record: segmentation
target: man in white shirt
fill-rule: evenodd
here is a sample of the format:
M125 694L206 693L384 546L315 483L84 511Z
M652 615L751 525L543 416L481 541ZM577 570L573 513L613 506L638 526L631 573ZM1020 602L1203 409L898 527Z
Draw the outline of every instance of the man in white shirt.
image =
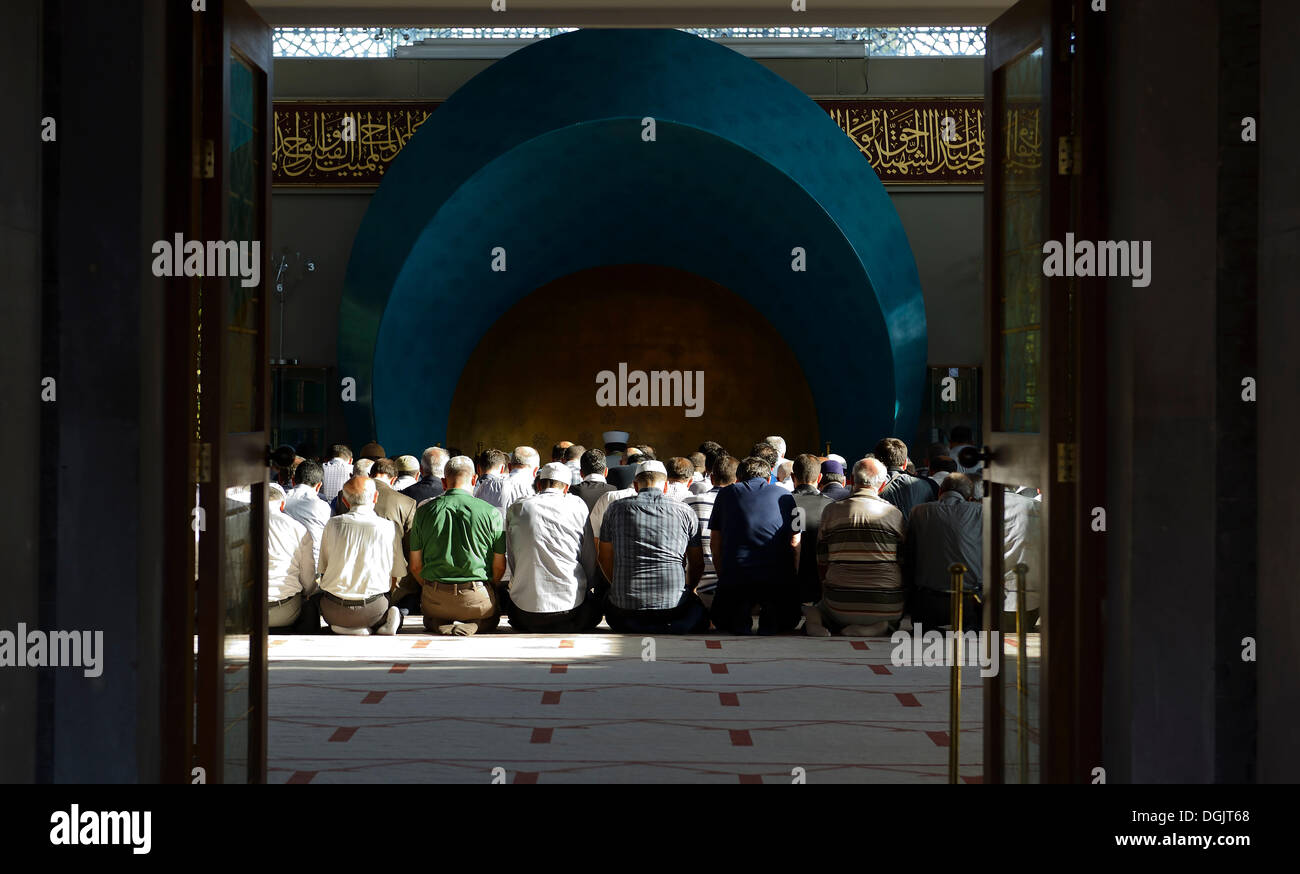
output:
M629 433L625 431L612 430L603 432L602 437L604 444L603 450L607 467L619 466L625 463L625 455L628 447Z
M586 451L585 447L578 444L574 444L565 449L563 461L566 466L570 468L571 474L571 485L576 486L583 480L580 461L581 457Z
M967 466L962 464L959 457L960 451L964 448L976 449L973 443L973 432L968 426L955 426L951 429L948 455L956 462L957 472L969 475L982 474L983 460L978 461L972 466Z
M498 509L504 520L509 507L518 501L536 494L534 482L540 463L540 454L530 446L517 446L511 455L508 474L503 486L499 500ZM509 564L509 553L507 549L507 568L501 582L508 582L512 576Z
M668 478L666 496L674 500L681 501L691 494L690 488L693 482L694 464L686 457L674 457L669 459L665 466Z
M581 498L568 494L571 470L563 463L553 462L542 467L538 475L539 491L514 503L507 509L505 525L508 561L512 573L503 607L509 617L512 628L525 633L570 633L595 629L601 618L598 599L591 594L589 583L595 563L595 544L586 529L587 507Z
M416 483L420 469L420 463L413 455L402 455L395 459L398 475L391 484L393 489L400 492Z
M306 527L312 538L313 567L319 565L319 551L322 532L331 515L330 506L319 497L323 486L323 470L321 465L311 461L305 461L296 468L294 475L295 487L287 494L284 512L296 521Z
M535 494L534 482L540 463L539 453L530 446L517 446L511 456L508 475L502 490L498 507L504 518L505 513L514 502Z
M704 474L700 480L692 483L689 490L694 494L699 495L711 491L714 487L711 479L715 464L718 459L729 456L725 449L715 441L706 441L700 445L699 452L705 457Z
M268 487L268 628L279 633L290 631L312 634L319 630L319 615L313 602L309 600L316 590L316 567L312 549L312 539L307 528L285 513L286 495L278 485L271 483ZM322 504L313 494L313 499Z
M633 497L637 494L637 489L633 486L623 489L614 489L601 494L596 500L589 515L588 527L594 540L598 542L600 529L606 512L609 506L616 501Z
M1032 632L1038 623L1041 598L1041 580L1045 577L1041 554L1041 495L1035 487L1007 487L1004 491L1004 556L1003 607L1002 628L1005 633L1014 633L1017 601L1018 577L1014 570L1020 563L1026 564L1025 608L1026 628Z
M782 437L776 435L772 435L763 439L777 450L777 457L772 466L772 482L793 493L794 484L790 476L790 471L793 466L793 462L785 457L787 445ZM785 470L784 479L782 477L783 466Z
M497 507L499 511L502 493L506 483L506 473L508 457L502 450L490 449L482 453L478 480L474 487L473 496Z
M793 466L794 462L788 458L780 462L775 472L776 483L787 490L793 492L795 484L792 478Z
M365 477L354 477L345 484L339 498L347 504L347 512L330 519L323 532L320 553L322 577L319 585L322 593L321 614L335 632L341 634L395 634L400 626L401 615L398 609L390 604L389 595L396 582L395 568L405 572L405 561L401 551L401 539L393 522L376 514L374 505L379 495L374 481Z
M690 485L693 492L695 486L704 482L707 478L706 473L706 457L702 451L698 451L688 456L694 468L692 479Z

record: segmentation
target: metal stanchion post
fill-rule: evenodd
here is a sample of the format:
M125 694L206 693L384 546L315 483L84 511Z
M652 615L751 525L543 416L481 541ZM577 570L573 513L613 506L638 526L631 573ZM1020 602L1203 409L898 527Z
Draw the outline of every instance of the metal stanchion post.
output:
M952 628L955 633L955 642L950 683L950 738L949 761L949 782L955 784L959 782L959 751L962 653L963 589L963 579L968 567L960 563L955 563L950 566L951 582L951 593L950 606Z
M1018 704L1017 721L1017 734L1019 754L1020 783L1028 783L1028 752L1029 748L1028 725L1028 677L1026 644L1027 632L1025 618L1025 606L1026 602L1025 579L1028 569L1027 564L1019 563L1013 568L1017 578L1016 613L1017 655L1017 670L1016 675Z

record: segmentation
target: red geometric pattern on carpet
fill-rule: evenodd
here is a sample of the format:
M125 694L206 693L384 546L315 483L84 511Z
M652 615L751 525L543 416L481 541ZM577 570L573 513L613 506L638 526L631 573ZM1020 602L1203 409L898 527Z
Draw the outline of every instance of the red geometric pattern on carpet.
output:
M950 738L948 732L944 731L927 731L926 734L934 743L937 746L945 747L950 746Z

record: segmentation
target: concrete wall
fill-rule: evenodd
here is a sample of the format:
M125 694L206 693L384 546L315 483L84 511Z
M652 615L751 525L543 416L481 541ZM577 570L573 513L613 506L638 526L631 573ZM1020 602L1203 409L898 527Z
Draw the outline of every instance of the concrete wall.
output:
M978 186L890 186L890 193L912 245L925 297L929 327L929 362L939 365L979 365L983 359L981 331L982 189ZM369 203L371 189L281 189L273 192L272 249L276 261L284 248L314 258L317 269L301 282L286 286L284 355L306 364L336 364L338 305L353 238ZM444 99L491 62L486 60L402 59L278 59L274 66L276 99ZM983 58L890 58L867 61L855 59L779 59L759 61L813 97L980 96L983 88ZM343 424L336 392L332 420Z

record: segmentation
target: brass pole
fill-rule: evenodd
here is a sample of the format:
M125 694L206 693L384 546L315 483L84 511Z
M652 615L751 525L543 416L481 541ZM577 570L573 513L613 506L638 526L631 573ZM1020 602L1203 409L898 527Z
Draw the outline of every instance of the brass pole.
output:
M963 579L968 567L961 563L955 563L950 566L951 582L950 610L951 614L951 626L955 635L955 641L950 683L950 738L949 761L949 784L959 783L959 749L961 686L962 649Z
M1018 705L1017 722L1017 732L1019 752L1020 783L1028 783L1029 740L1028 733L1028 676L1026 643L1027 633L1025 617L1026 594L1025 589L1025 578L1028 568L1026 564L1018 563L1014 569L1017 579L1016 613L1017 653L1017 670L1016 674Z

